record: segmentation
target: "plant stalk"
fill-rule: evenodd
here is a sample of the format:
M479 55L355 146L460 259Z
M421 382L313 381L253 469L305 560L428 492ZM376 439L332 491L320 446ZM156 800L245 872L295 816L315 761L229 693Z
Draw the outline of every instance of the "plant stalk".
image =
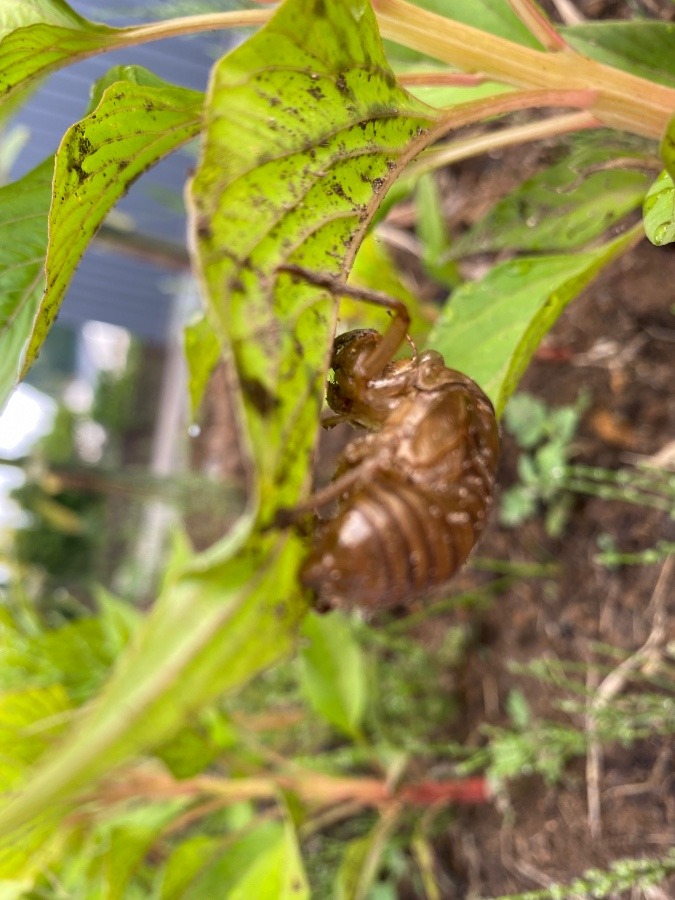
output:
M383 37L432 56L463 71L481 73L501 82L528 89L564 89L597 92L591 111L603 124L651 138L661 138L669 121L675 114L675 90L594 61L568 49L552 52L538 51L419 8L403 0L372 0Z

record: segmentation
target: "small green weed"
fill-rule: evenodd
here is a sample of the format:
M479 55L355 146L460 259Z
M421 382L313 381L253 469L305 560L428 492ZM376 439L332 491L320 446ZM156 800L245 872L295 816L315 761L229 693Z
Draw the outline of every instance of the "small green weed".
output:
M588 394L583 392L574 404L553 409L541 400L527 393L520 393L513 397L504 412L505 427L514 437L518 445L523 451L518 462L519 483L503 493L499 517L502 524L513 528L535 515L541 506L545 507L545 524L547 533L554 538L562 534L571 508L572 498L567 481L567 464L573 451L572 444L582 416L589 404Z

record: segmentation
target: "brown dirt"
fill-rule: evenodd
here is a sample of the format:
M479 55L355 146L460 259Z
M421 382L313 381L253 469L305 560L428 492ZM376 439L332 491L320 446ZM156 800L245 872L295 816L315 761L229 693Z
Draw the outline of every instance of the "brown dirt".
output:
M663 564L608 569L593 562L599 534L609 533L623 550L644 550L660 539L673 540L675 525L665 514L620 502L580 498L563 539L549 539L540 520L511 531L492 523L479 549L481 556L557 563L561 572L552 591L540 581L523 581L498 599L482 623L482 646L472 654L464 680L464 740L479 742L483 724L508 725L504 704L512 688L523 692L534 715L584 726L583 718L557 714L552 702L563 695L540 681L511 673L510 665L543 657L580 663L590 684L596 684L607 673L596 670L601 660L592 642L600 641L631 654L640 649L656 626L657 606L664 616L663 637L675 634L675 574L664 572ZM493 806L460 811L445 856L458 879L456 897L484 897L545 887L553 881L567 882L592 866L603 868L619 857L659 856L675 842L675 780L672 739L655 736L626 747L609 745L597 771L600 819L591 831L585 759L567 766L562 784L550 788L537 776L511 781L506 796ZM614 468L657 453L675 437L675 396L672 391L675 321L670 311L675 294L675 252L651 248L646 242L599 279L568 309L555 327L548 343L572 352L564 362L535 360L520 387L556 404L572 401L583 387L592 389L593 403L582 424L578 460ZM500 483L503 488L514 480L516 449L506 433ZM615 353L596 360L591 350L607 340L616 342ZM675 880L665 892L661 897L675 896ZM629 677L623 688L636 689Z

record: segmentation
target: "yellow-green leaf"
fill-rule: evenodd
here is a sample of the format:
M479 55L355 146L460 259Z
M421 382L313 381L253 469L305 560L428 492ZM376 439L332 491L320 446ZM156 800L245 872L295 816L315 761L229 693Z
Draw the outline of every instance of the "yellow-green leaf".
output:
M567 304L579 294L607 264L631 247L643 234L641 224L614 240L591 251L517 259L495 266L482 281L462 285L452 296L430 334L428 344L444 355L447 365L471 376L490 397L499 416L543 337L551 328Z
M191 188L192 222L209 317L233 353L264 510L293 505L308 486L308 457L312 450L334 320L334 303L321 290L277 272L277 266L290 262L327 273L345 274L382 195L429 126L434 112L398 88L386 61L370 4L364 0L332 2L289 0L260 33L216 66L208 93L205 140L200 163Z
M36 356L59 309L67 287L88 244L110 210L142 173L196 134L199 128L203 97L200 93L165 83L148 73L140 78L134 69L126 69L128 79L116 82L105 89L95 110L67 131L56 154L52 203L49 215L49 241L46 260L47 285L39 310L24 366L28 368Z

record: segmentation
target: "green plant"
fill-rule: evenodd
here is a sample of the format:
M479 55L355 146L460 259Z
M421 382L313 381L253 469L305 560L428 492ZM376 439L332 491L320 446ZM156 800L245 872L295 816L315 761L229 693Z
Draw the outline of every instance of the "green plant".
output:
M569 900L569 898L615 898L621 892L645 890L658 885L675 872L675 853L671 850L658 859L620 859L615 861L608 870L592 869L584 872L582 876L567 884L554 884L544 889L524 892L501 897L495 900Z
M246 771L184 783L165 775L160 752L217 698L234 691L294 649L309 600L298 590L296 573L306 548L300 535L270 528L278 508L295 506L310 490L310 465L336 312L330 295L279 276L278 266L287 261L345 278L382 201L404 170L407 184L438 166L499 147L586 130L583 153L576 142L562 148L561 167L527 184L484 225L481 249L509 248L524 255L495 265L481 281L457 287L426 340L483 386L500 415L537 346L566 305L605 267L647 234L656 245L675 239L673 216L675 78L671 31L655 22L608 23L600 29L555 29L531 0L459 3L453 19L395 0L286 0L276 12L213 13L118 30L84 20L62 0L0 0L0 95L5 103L20 102L33 85L54 70L90 55L178 34L243 25L264 27L216 65L206 97L135 67L115 67L93 87L91 107L66 133L55 156L0 192L0 393L3 399L30 365L49 331L74 270L109 210L142 172L175 148L201 134L201 155L187 194L195 270L202 288L207 318L188 331L191 396L198 401L215 361L222 357L231 374L251 489L247 510L228 537L199 556L177 535L161 593L106 681L69 730L70 702L57 685L55 703L32 700L33 686L18 687L1 721L17 752L1 773L11 797L0 813L0 871L17 897L62 860L59 876L68 889L122 896L135 877L134 893L185 897L186 879L193 882L192 896L213 896L213 884L232 885L250 897L253 880L302 897L307 891L294 828L306 802L344 798L386 805L386 814L351 852L343 892L363 897L400 810L421 797L404 784L391 807L391 788L383 778L346 784L318 776L246 778ZM212 832L189 837L168 853L158 886L143 866L148 850L202 807L220 801ZM569 111L431 146L454 129L518 112L564 107ZM396 80L379 36L425 56L425 66ZM109 816L98 828L68 815L89 790ZM645 223L585 248L645 200ZM441 235L428 261L444 280L455 274L439 257L450 251ZM435 803L457 799L459 786L436 786ZM227 744L227 727L210 721L217 750ZM526 232L514 225L514 209L531 211ZM358 738L353 705L340 713ZM252 812L260 799L274 804L268 816ZM652 186L644 169L666 167ZM147 769L132 760L155 751ZM394 784L398 769L391 759L385 771ZM565 201L547 214L552 194ZM601 196L603 214L587 214ZM143 797L145 812L128 808ZM562 162L572 153L574 174Z
M545 528L550 536L557 537L562 534L569 514L573 498L569 487L568 462L573 450L572 443L582 416L588 405L587 395L580 395L575 404L551 409L542 400L521 392L513 397L504 412L505 425L523 451L518 458L518 472L521 482L503 492L498 518L503 525L514 527L537 514L541 505L545 506Z

